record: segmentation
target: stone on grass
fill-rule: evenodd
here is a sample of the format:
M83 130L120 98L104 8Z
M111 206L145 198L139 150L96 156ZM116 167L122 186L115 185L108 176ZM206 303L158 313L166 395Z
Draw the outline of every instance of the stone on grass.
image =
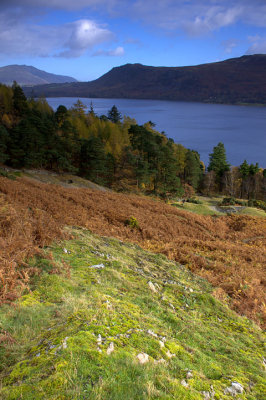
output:
M157 293L157 290L153 283L150 281L148 283L150 289L155 293Z
M154 337L158 337L159 336L150 329L147 331L148 334Z
M187 381L183 379L181 382L181 385L187 388L189 386L187 382L185 382Z
M111 342L108 347L107 350L107 355L110 355L114 350L114 344L115 343Z
M102 338L100 333L97 338L97 345L101 345L102 343Z
M173 357L175 357L175 354L172 353L168 350L166 354L167 357L171 359Z
M105 268L105 265L101 263L101 264L94 265L90 266L90 268L97 269L101 269Z
M144 364L148 362L149 360L149 355L145 353L139 353L137 356L138 359L140 364Z
M241 394L245 391L244 390L243 386L239 383L235 381L233 381L232 383L231 381L231 386L227 387L224 391L224 394L228 394L234 396L238 395L236 394Z
M193 376L192 371L189 370L186 375L186 378L189 379L193 378Z
M62 348L65 349L67 348L67 343L68 337L65 337L62 344Z

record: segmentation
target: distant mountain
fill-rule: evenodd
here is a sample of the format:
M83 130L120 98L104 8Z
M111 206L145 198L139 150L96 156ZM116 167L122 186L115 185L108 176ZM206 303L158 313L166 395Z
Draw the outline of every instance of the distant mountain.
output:
M0 67L0 83L8 85L12 85L13 81L16 81L19 85L24 86L30 86L55 83L73 82L77 82L77 80L71 77L67 76L58 75L46 72L38 69L32 66L20 65L10 65L8 66Z
M98 79L90 82L81 82L45 85L33 87L35 96L43 95L47 97L91 97L114 98L157 99L188 101L220 103L266 103L266 55L252 55L230 59L220 62L184 67L155 67L138 64L127 64L113 69ZM30 94L26 88L25 93Z

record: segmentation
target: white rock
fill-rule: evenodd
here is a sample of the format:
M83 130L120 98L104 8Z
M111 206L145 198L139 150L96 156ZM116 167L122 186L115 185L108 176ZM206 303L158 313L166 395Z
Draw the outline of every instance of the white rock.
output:
M105 265L101 263L102 264L94 265L90 266L90 268L97 269L101 269L105 268Z
M170 359L176 355L172 353L168 350L166 354L169 359L170 357Z
M192 371L188 371L186 375L186 378L189 379L193 378L193 376Z
M115 343L111 342L108 347L107 350L107 355L110 355L114 350L114 344Z
M150 280L148 283L150 289L155 293L157 293L157 290L154 285Z
M149 329L147 332L148 334L154 337L158 337L158 335L151 330Z
M64 337L66 338L64 339L62 344L62 348L65 349L67 348L67 343L68 337Z
M243 386L239 383L235 381L233 381L231 385L232 385L232 386L235 390L236 392L241 394L245 391L244 390Z
M101 334L99 334L97 340L97 345L101 345L102 343L102 339Z
M149 361L149 357L148 354L144 353L139 353L137 356L138 359L140 364L144 364L148 362Z
M244 392L244 388L243 387L240 383L236 382L232 382L230 387L228 387L224 390L224 394L228 394L234 396L236 396L238 394L242 394Z
M187 388L189 386L187 382L183 379L181 382L181 385Z

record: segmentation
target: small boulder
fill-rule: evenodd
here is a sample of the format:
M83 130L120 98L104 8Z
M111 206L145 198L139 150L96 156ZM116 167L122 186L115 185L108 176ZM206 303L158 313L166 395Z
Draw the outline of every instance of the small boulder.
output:
M172 353L168 350L166 354L166 356L170 359L173 357L175 357L175 354Z
M107 350L107 355L110 355L114 350L114 344L115 343L111 342L108 347Z
M187 388L189 386L187 382L185 382L187 381L183 379L181 382L181 385Z
M147 331L148 334L154 337L158 337L159 336L150 329Z
M189 370L186 375L186 378L189 379L193 378L193 376L192 371Z
M157 293L157 290L153 283L150 281L148 283L150 289L155 293Z
M90 268L97 269L101 269L105 268L105 265L101 263L102 264L94 265L90 266Z
M236 396L237 394L241 394L245 391L244 390L243 386L239 383L235 381L234 381L230 384L232 385L228 387L224 390L224 394L228 394L232 396Z
M149 355L145 353L139 353L137 356L138 360L140 364L144 364L148 362L149 360Z

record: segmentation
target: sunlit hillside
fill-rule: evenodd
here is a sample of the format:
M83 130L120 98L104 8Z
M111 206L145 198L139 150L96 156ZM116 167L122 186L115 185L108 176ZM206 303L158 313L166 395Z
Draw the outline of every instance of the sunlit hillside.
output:
M1 298L2 302L12 300L28 284L30 276L36 274L36 270L27 265L25 258L39 252L41 247L50 243L54 240L65 237L64 226L81 226L101 235L119 238L124 241L137 243L145 249L164 254L170 259L180 262L194 272L208 279L215 287L214 292L216 296L224 301L241 314L247 315L262 326L265 316L265 241L266 219L243 215L221 216L204 216L189 212L150 198L79 188L70 189L55 185L41 183L30 178L20 178L13 180L1 177L0 181L1 199Z

